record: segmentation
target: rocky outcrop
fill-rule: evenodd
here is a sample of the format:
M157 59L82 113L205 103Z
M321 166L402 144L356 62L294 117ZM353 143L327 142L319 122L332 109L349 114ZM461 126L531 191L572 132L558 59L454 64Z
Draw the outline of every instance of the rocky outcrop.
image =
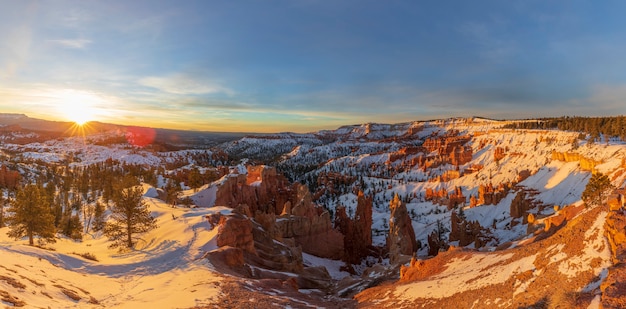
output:
M373 220L372 215L373 201L371 196L366 197L362 191L359 191L357 195L357 207L354 220L354 240L358 245L355 251L357 253L363 257L367 247L372 245L372 228Z
M240 248L236 248L228 246L224 246L209 252L203 257L209 259L213 265L218 267L223 265L231 269L241 270L245 268L244 251Z
M341 206L337 208L335 220L335 226L344 236L344 261L351 264L359 264L363 258L369 255L369 248L372 244L372 235L371 231L372 223L372 197L365 197L362 191L358 191L357 206L354 219L352 219L346 214L345 207Z
M438 255L432 258L423 260L412 257L410 261L408 266L401 265L400 269L400 282L411 282L417 280L421 280L437 274L445 270L444 266L447 261L443 253L442 255Z
M295 285L301 288L327 290L332 279L324 267L305 267L303 263L302 248L288 239L283 242L277 241L265 227L240 213L239 209L227 215L216 214L206 217L210 222L220 218L217 226L218 232L216 237L218 249L208 252L205 256L215 266L231 274L250 278L265 279L279 279L283 281L292 280L291 285ZM271 217L262 217L266 219Z
M451 130L446 136L426 138L422 146L429 152L433 152L436 151L440 154L449 154L453 152L455 148L464 145L471 140L471 136L467 135L458 135L458 131Z
M473 152L473 148L465 145L472 137L468 135L459 135L459 132L454 130L449 132L446 136L439 136L427 138L424 142L421 149L433 154L427 156L419 155L412 163L425 170L430 168L434 168L444 164L451 164L457 166L465 164L472 160Z
M526 199L526 192L522 190L518 192L512 201L510 205L510 213L511 217L516 218L527 217L529 208L531 207L531 202Z
M295 184L295 194L294 201L291 208L291 215L295 216L304 217L314 217L318 215L318 211L314 205L313 202L312 196L309 191L307 186L299 184Z
M415 155L419 153L423 153L426 151L423 147L415 146L412 146L408 147L404 147L397 151L389 154L389 158L386 163L387 164L400 160L401 160L405 161L408 156Z
M390 263L393 264L399 262L402 256L412 256L417 249L417 244L411 219L408 213L405 203L401 201L398 195L396 194L390 204L390 210L391 212L389 224L389 233L387 239L387 246L389 250Z
M593 160L595 159L588 158L581 154L573 152L562 152L552 151L551 158L555 160L567 162L579 162L581 170L590 171L594 171L596 166L603 163L601 161Z
M236 170L210 185L206 188L196 193L192 198L197 206L204 207L211 207L215 205L221 206L236 207L241 204L247 204L253 214L258 210L268 213L273 213L280 214L284 205L290 198L291 194L288 182L284 176L278 174L275 167L263 166L250 166L246 167L247 173Z
M483 247L486 243L487 239L486 234L480 224L476 221L468 221L463 218L459 217L455 211L451 211L451 227L449 237L449 242L458 241L458 246L464 247L474 243L474 248L479 248Z
M206 190L215 190L215 199L212 205L205 205L198 202L198 198L195 199L198 206L210 207L216 205L234 207L238 206L240 204L255 205L254 190L248 186L246 186L246 174L230 174L225 176L216 183L211 184L216 187L213 189L210 187ZM197 196L201 197L204 192L198 192Z
M444 248L445 246L438 232L436 230L430 233L427 238L428 248L428 255L431 256L437 256L440 250Z
M528 170L523 170L518 173L517 181L518 183L523 181L529 177L531 176L531 172Z
M617 211L623 209L626 204L626 189L617 189L612 192L612 194L608 196L607 204L609 205L609 209L613 211Z
M496 147L494 151L494 161L498 162L506 156L505 149L501 147Z
M606 236L611 248L613 263L617 264L617 263L626 261L626 214L622 210L610 212L605 222L605 226Z
M347 255L344 255L344 259L349 257L348 252L352 251L352 247L353 243L347 240L352 239L352 235L354 234L353 229L353 223L351 219L347 214L345 206L340 205L336 208L334 225L336 229L340 231L344 236L344 249Z
M301 248L293 243L275 241L268 231L258 224L254 223L252 233L254 241L254 246L257 252L255 255L248 255L247 259L250 264L264 268L277 271L282 271L296 273L300 273L304 268Z
M605 236L609 242L614 266L609 268L607 277L603 282L601 286L602 295L601 300L602 308L622 308L626 307L626 220L626 214L622 209L615 211L610 211L605 222Z
M354 176L345 175L341 173L335 172L320 172L317 178L317 186L319 189L314 194L316 198L324 194L335 195L339 193L342 188L348 187L352 185L358 178Z
M441 181L444 182L448 182L448 181L460 178L462 175L460 171L458 170L446 170L441 176Z
M263 165L259 166L247 166L248 173L246 177L246 183L249 187L254 188L254 194L251 199L255 200L250 208L253 213L258 210L269 213L280 214L284 205L290 198L292 194L290 186L287 179L276 171L276 168Z
M454 191L450 193L444 188L438 190L434 190L430 188L426 188L425 200L430 201L436 204L446 206L448 210L455 208L460 205L464 205L466 201L466 197L464 196L460 187L455 187Z
M450 164L457 166L465 164L471 161L472 160L473 152L472 148L468 146L456 146L453 150L449 155L449 158Z
M276 218L277 216L273 213L268 213L262 212L257 210L254 217L255 221L266 231L271 238L276 239L280 241L282 240L282 236L276 228Z
M343 258L344 244L344 236L338 231L333 228L329 212L320 207L317 207L312 201L312 196L305 185L295 184L292 190L295 195L290 203L291 207L291 214L285 214L278 217L276 221L276 228L280 233L281 237L285 239L290 238L294 239L295 243L302 246L303 251L315 255L326 258L339 259Z
M305 252L319 256L329 258L340 259L343 255L343 234L333 229L329 213L322 208L315 205L311 194L306 186L299 184L289 185L283 175L277 174L275 168L266 166L247 166L247 174L230 173L196 196L215 194L215 201L210 205L198 205L202 206L210 206L217 205L235 208L241 205L246 205L249 210L248 217L254 217L272 237L278 240L293 239ZM224 237L229 237L227 232ZM197 200L203 200L199 196ZM232 246L238 247L237 243Z
M547 234L551 234L555 232L559 229L566 225L567 222L571 220L579 214L585 209L583 205L573 206L575 205L571 205L558 209L555 214L549 217L545 218L541 220L536 220L533 216L533 222L528 221L530 227L532 222L533 223L540 226L543 223L543 232L546 232ZM559 208L556 205L555 208Z
M250 253L256 253L254 246L254 241L252 233L252 222L244 216L239 214L234 214L227 216L221 216L218 226L218 234L216 240L219 247L229 246L239 248Z
M508 193L511 188L511 183L503 183L495 187L490 183L486 185L479 185L478 192L478 199L470 199L470 207L474 207L480 205L495 205L499 203Z

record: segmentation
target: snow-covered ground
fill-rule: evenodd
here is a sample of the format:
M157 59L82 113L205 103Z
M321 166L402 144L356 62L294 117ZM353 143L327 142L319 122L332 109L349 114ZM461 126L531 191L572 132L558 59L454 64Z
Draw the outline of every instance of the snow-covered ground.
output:
M48 244L43 248L28 246L26 239L16 241L7 236L8 227L0 229L0 290L24 302L28 307L75 308L148 308L189 308L199 306L215 305L222 294L219 286L226 276L203 257L205 253L218 248L216 242L218 227L211 228L205 216L215 213L229 214L233 209L219 206L207 208L175 208L151 196L155 193L154 188L144 184L145 192L144 199L153 217L157 219L157 228L144 234L133 250L120 251L108 248L107 238L99 233L85 235L82 241L75 241L65 238L58 239L56 243ZM333 278L338 280L350 274L340 270L342 262L321 258L303 253L304 265L313 267L325 266ZM95 257L96 261L80 256L86 254ZM9 282L3 278L12 278L16 282ZM75 295L75 300L67 295Z
M201 306L213 303L220 294L219 284L221 277L207 260L201 258L204 252L217 248L214 240L218 229L211 230L203 216L215 212L230 212L227 208L191 209L173 208L156 199L145 198L151 212L157 219L158 228L145 234L134 250L122 252L108 248L109 243L105 237L98 234L85 235L82 242L61 239L43 249L26 245L27 241L16 241L5 236L8 228L0 228L0 288L23 301L30 307L78 308L93 307L138 308L143 307L168 308ZM73 291L81 298L76 301L62 293L64 289ZM3 280L2 276L11 277L21 284L17 287ZM94 261L78 256L87 253L94 256L99 261Z

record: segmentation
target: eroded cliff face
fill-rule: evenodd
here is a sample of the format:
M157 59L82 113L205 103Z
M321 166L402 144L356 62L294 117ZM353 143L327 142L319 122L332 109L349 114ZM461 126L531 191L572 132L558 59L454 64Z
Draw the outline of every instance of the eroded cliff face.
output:
M335 226L344 236L344 243L345 253L343 258L347 263L354 264L360 263L362 259L371 254L370 249L372 242L372 198L364 195L362 191L359 191L357 197L357 209L353 220L346 214L345 207L338 207L335 218Z
M252 222L244 215L238 213L228 216L221 216L218 224L217 247L229 246L239 248L249 253L256 254L252 232L253 226Z
M488 240L489 236L488 230L484 229L477 221L468 221L458 216L454 210L451 214L451 230L449 236L449 242L458 241L458 246L464 247L474 243L474 248L482 248Z
M315 205L312 201L311 194L306 186L299 184L294 184L293 192L295 193L292 199L285 203L280 216L277 217L276 224L276 228L280 236L284 239L292 239L297 245L301 246L303 251L314 255L327 258L338 259L342 259L344 250L343 241L343 235L338 231L333 228L329 212L320 207Z
M596 166L603 163L602 162L589 158L585 157L585 156L578 153L572 152L561 152L553 151L551 155L551 159L567 162L579 162L581 169L587 171L594 171Z
M405 203L401 201L398 195L396 194L390 204L390 208L391 214L389 224L389 234L387 238L387 245L389 252L390 263L393 264L400 262L403 258L403 256L408 257L412 256L417 249L417 244L413 227Z
M218 228L217 244L220 248L207 253L205 257L218 267L228 273L249 278L281 280L284 284L292 285L298 288L320 289L325 290L330 288L331 278L326 269L321 267L305 267L303 263L302 248L292 240L276 241L274 237L260 224L247 215L249 211L248 207L242 205L233 210L232 213L224 215L219 213L207 217L208 222L218 222L214 228Z
M285 177L277 173L275 168L266 166L247 166L247 174L230 174L225 176L217 186L215 194L215 200L212 205L198 205L201 206L211 206L215 205L220 206L236 207L241 204L247 204L253 214L258 210L267 213L275 213L283 208L284 203L290 199L291 189L287 180Z
M621 207L611 207L612 211L609 213L605 222L605 235L610 245L611 252L614 265L608 269L608 274L601 286L602 294L601 300L602 308L626 308L626 213L623 207L623 201Z
M395 283L368 289L355 296L361 306L416 308L488 308L497 307L510 308L587 308L592 301L597 302L600 297L596 298L600 291L596 288L600 283L604 270L610 265L608 245L603 235L606 215L606 208L600 206L588 209L566 223L551 236L531 238L518 242L516 246L507 250L485 251L454 247L431 258L426 259L412 258L407 266L401 266L400 280ZM614 301L615 305L602 308L624 308L622 302ZM616 289L615 296L624 295L624 290ZM620 284L611 284L611 288L616 288ZM616 282L625 277L616 277Z
M245 205L248 210L247 217L254 218L273 239L286 242L293 242L295 246L300 246L304 252L325 258L340 259L344 256L344 244L343 235L333 228L330 215L327 211L313 202L313 198L307 187L298 183L290 185L284 176L277 173L275 167L261 166L247 166L247 174L229 174L204 191L214 190L215 198L213 205L226 206L233 208ZM371 210L369 216L371 222ZM225 232L226 236L231 232Z

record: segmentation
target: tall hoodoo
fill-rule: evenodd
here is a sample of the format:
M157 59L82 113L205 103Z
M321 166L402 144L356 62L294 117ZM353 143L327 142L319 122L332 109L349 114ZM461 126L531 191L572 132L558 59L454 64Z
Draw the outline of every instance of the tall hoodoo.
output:
M412 228L411 220L406 207L406 204L400 200L399 196L396 194L390 204L390 210L391 212L389 226L390 226L389 233L387 240L387 246L389 250L390 260L390 264L398 263L403 255L411 257L417 248L417 244L413 227Z

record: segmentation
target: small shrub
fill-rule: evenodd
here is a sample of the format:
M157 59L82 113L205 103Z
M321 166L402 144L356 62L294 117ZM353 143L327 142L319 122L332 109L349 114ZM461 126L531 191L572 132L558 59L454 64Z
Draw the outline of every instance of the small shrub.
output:
M77 301L81 300L81 298L76 291L71 290L64 287L58 284L56 284L52 286L59 288L63 294L64 294L71 299Z
M94 254L88 252L84 253L78 253L74 252L71 254L74 254L82 257L89 260L95 261L97 262L98 260Z
M12 304L15 307L22 307L26 305L26 303L18 298L13 296L7 292L2 290L0 290L0 300L6 303Z
M26 287L26 285L20 282L13 278L1 275L0 276L0 280L5 282L15 288L20 289L25 289Z
M90 297L89 303L92 304L98 305L100 304L98 300L91 296Z

